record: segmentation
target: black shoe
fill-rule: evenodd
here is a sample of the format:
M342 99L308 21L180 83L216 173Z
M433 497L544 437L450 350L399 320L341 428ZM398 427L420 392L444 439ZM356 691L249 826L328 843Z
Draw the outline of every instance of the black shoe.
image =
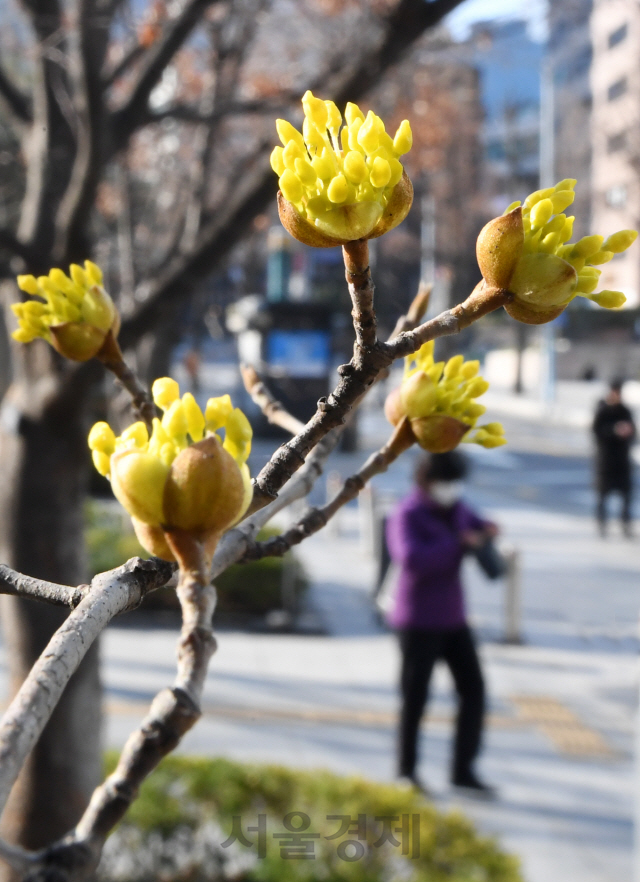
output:
M466 795L485 800L495 800L497 797L497 791L492 787L479 780L473 772L470 771L463 774L457 775L453 778L452 782L453 786L461 791L466 792Z
M426 786L416 774L414 773L407 775L401 773L398 777L398 783L401 785L408 786L418 791L427 798L432 798L431 794Z

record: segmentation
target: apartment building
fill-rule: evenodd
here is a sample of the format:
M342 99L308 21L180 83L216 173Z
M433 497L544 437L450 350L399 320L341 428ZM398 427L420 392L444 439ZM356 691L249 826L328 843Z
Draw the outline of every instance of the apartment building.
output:
M579 183L571 212L575 217L574 232L578 238L591 233L591 171L592 147L590 138L592 103L590 74L592 62L592 45L590 28L593 0L564 0L550 3L548 13L549 34L547 52L553 80L554 130L553 139L554 179L577 178Z
M640 5L634 0L594 0L591 21L592 60L591 69L592 110L591 117L591 137L592 229L605 235L624 228L638 228L640 216ZM601 287L624 291L630 306L640 306L640 255L637 246L602 266Z

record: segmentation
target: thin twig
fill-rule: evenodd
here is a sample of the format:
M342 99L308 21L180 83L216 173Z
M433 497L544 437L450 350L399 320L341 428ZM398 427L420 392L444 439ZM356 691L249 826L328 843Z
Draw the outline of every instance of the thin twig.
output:
M155 405L148 390L143 386L134 372L125 362L119 346L113 335L110 331L104 346L97 356L107 369L111 371L119 382L130 395L134 412L138 418L144 421L151 434L153 427L153 420L157 413Z
M91 645L112 618L125 610L136 607L148 592L166 583L173 572L172 565L156 560L147 561L134 558L123 566L95 577L90 588L82 600L52 637L48 645L32 669L0 721L0 814L4 808L11 789L27 756L35 744L55 707L67 683Z
M254 480L254 495L250 512L256 511L274 499L281 488L304 462L308 453L328 431L344 422L346 415L361 399L383 370L395 360L415 352L427 341L459 332L484 315L508 303L512 297L508 292L497 289L488 289L481 282L464 303L444 312L412 331L405 332L387 343L377 342L371 346L357 346L350 362L337 368L341 379L329 397L319 399L317 410L300 433L279 448ZM367 333L363 327L360 334Z
M380 449L371 455L358 471L346 479L336 496L322 507L311 508L301 520L280 535L263 542L255 542L248 546L243 561L255 560L268 556L281 556L308 537L322 529L338 510L356 497L370 480L376 475L384 473L400 454L410 447L416 441L405 418L396 428L388 442Z
M5 565L0 564L0 594L28 597L56 605L69 607L74 610L86 595L89 586L82 586L74 587L61 585L34 578L17 572Z
M281 402L276 399L252 366L241 364L240 369L245 389L270 423L279 427L293 435L298 434L304 427L304 423L289 413L284 407Z
M355 348L355 358L363 354L358 350L366 350L375 346L377 341L376 328L376 317L374 307L374 288L369 265L369 249L367 240L357 240L343 246L343 255L345 266L345 273L352 304L352 314L354 330L356 335Z

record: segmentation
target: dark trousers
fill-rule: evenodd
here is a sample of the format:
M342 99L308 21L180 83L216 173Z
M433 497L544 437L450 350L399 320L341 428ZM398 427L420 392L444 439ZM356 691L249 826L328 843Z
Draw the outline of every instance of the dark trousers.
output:
M417 746L420 722L426 704L430 679L436 660L443 659L451 671L459 699L452 769L452 778L464 777L471 769L472 764L479 751L483 724L485 688L473 637L469 628L465 626L458 629L445 631L404 629L398 631L402 656L401 683L402 704L399 727L399 776L410 776L414 773L417 760Z
M612 493L620 493L622 499L621 518L622 523L627 529L631 520L631 510L632 488L630 484L628 487L620 488L599 488L596 512L596 516L602 532L605 528L607 519L606 501L608 496Z

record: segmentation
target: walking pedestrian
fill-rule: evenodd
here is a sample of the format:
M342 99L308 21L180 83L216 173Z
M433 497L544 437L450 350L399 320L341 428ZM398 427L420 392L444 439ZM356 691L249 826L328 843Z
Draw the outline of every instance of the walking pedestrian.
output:
M632 466L630 453L636 430L631 411L622 401L622 379L612 380L607 396L598 403L592 427L596 442L596 483L597 497L596 516L600 533L604 538L607 528L607 498L613 492L620 493L622 498L621 517L623 531L626 536L631 536Z
M416 472L416 488L399 505L388 520L387 539L392 559L399 565L400 571L394 605L388 617L389 623L397 631L402 657L400 685L401 695L398 741L398 775L426 792L417 772L419 727L426 704L430 679L436 660L443 659L451 671L459 700L451 772L451 783L484 796L493 796L493 790L478 778L474 769L474 761L480 749L485 707L485 686L472 632L467 622L460 572L464 554L480 548L498 533L496 525L481 518L461 500L462 481L467 471L465 459L455 452L433 455L421 461Z

